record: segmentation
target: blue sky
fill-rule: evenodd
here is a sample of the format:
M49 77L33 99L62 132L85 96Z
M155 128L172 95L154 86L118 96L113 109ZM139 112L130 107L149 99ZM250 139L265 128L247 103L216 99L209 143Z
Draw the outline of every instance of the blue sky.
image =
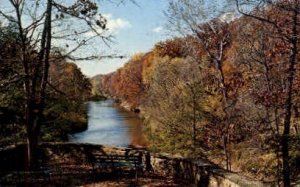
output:
M136 0L138 5L129 2L119 5L105 1L101 1L100 8L101 13L108 18L108 26L115 37L115 42L110 44L110 48L106 47L103 43L97 45L103 45L101 52L105 52L106 54L115 53L128 56L128 57L138 52L148 52L158 41L165 40L168 36L165 26L167 21L163 11L167 9L168 5L168 0ZM124 65L129 59L116 59L112 60L104 59L102 60L76 62L83 72L85 74L90 77L99 74L103 74L111 72Z
M110 47L107 47L99 38L92 41L89 45L82 49L77 50L75 56L80 57L86 57L90 55L101 55L105 56L111 54L124 55L129 58L117 59L107 59L88 61L81 61L75 62L81 69L83 73L89 77L99 74L104 74L109 73L123 66L133 54L150 51L157 42L165 40L170 37L171 34L166 27L167 23L167 17L163 14L168 8L168 4L169 0L134 0L137 4L132 3L131 0L123 0L126 3L118 4L112 2L120 2L121 0L94 0L99 2L99 12L108 19L107 28L111 30L103 34L114 34L114 42L110 43ZM62 34L60 35L68 34L66 32L73 33L80 30L86 30L86 25L71 19L63 19L63 21L56 24L52 30L56 35ZM53 45L60 47L67 52L72 50L76 45L80 39L79 37L71 40L60 41L62 40L51 41ZM9 1L4 1L4 3L0 3L1 10L5 10L9 14L15 15L15 13L11 11L11 7ZM223 8L226 1L231 1L229 0L218 0L213 2L207 1L209 6L219 6ZM56 0L59 2L68 5L72 4L73 0ZM23 19L24 26L31 23L30 18L25 16ZM31 4L36 1L27 1L28 4L25 10L31 11ZM41 11L37 11L41 14L45 7L45 1L41 1ZM87 37L94 34L90 33L87 33ZM60 23L66 25L61 27ZM35 34L36 37L40 36L39 34ZM37 32L42 32L38 28ZM58 32L62 30L63 32Z

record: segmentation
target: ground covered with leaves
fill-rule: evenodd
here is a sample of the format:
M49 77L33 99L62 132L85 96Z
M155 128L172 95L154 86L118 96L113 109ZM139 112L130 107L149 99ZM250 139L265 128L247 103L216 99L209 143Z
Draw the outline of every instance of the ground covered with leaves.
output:
M90 187L94 186L101 187L115 187L113 186L124 187L128 186L159 187L165 186L174 187L190 186L192 185L185 181L178 181L172 178L168 178L160 176L156 174L150 173L145 173L137 177L133 173L125 174L110 173L93 175L95 174L92 173L79 172L68 175L45 175L45 172L41 175L36 175L32 174L26 175L22 174L15 174L17 173L7 175L4 179L3 176L0 182L4 185L29 186L79 186Z

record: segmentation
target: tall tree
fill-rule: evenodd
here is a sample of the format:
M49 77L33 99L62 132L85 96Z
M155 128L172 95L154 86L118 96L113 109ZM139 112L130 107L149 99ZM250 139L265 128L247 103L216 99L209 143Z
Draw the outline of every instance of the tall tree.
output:
M225 58L225 50L229 45L231 41L231 32L230 34L228 23L218 18L214 17L219 16L218 7L212 6L217 4L207 5L208 1L196 0L184 0L182 1L176 0L170 2L169 8L167 15L171 24L173 29L174 28L178 30L176 31L186 35L192 34L195 37L196 41L201 47L201 48L205 53L209 60L215 67L217 71L217 75L216 76L219 82L219 89L221 90L223 107L224 117L221 121L224 125L222 136L223 142L224 153L226 161L226 168L230 170L230 155L228 151L229 137L229 126L230 114L227 109L232 106L233 102L229 100L228 93L225 76L223 69Z
M283 62L286 69L281 72L284 76L284 80L282 86L284 89L284 110L283 117L278 121L283 121L283 129L280 140L283 166L283 184L287 187L291 186L290 175L290 163L289 165L290 157L289 153L290 147L290 133L291 129L294 103L294 93L295 79L298 73L296 66L298 64L299 56L299 37L300 15L300 0L290 0L286 1L282 0L275 0L251 1L251 2L240 0L236 0L237 10L243 15L254 19L269 27L269 32L272 32L273 38L278 40L286 47L277 49L277 54L287 53L285 52L288 51L288 58ZM267 56L268 60L272 60L272 56ZM249 13L249 6L251 11Z
M26 165L28 169L33 167L35 158L35 149L38 143L41 124L43 120L43 113L45 105L46 90L49 83L48 79L49 73L51 50L54 48L52 40L59 40L64 39L68 41L72 41L72 49L68 50L63 57L70 56L78 49L87 44L88 41L99 36L104 40L109 36L103 36L101 30L105 30L106 20L103 16L99 15L97 4L89 0L75 0L69 4L64 4L54 0L37 0L33 1L21 0L9 0L8 6L12 11L5 12L6 9L0 10L0 15L9 21L16 24L18 29L18 37L20 41L18 44L21 50L17 57L16 63L22 64L22 80L24 84L24 92L26 97L25 116L25 123L27 135L27 163ZM72 25L64 23L64 20L70 20L86 23L86 28L76 27L71 27ZM96 33L91 37L87 37L89 32ZM79 38L80 34L83 38ZM46 3L46 6L41 5ZM76 57L72 56L73 60Z

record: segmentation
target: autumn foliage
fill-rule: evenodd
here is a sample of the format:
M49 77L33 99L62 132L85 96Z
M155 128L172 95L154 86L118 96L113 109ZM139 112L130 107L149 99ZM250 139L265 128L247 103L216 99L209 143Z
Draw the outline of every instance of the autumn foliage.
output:
M300 14L298 1L278 1L277 3L271 2L267 8L258 9L242 16L229 23L216 19L192 28L192 33L185 37L179 37L160 42L148 53L135 56L122 68L113 73L101 77L101 90L107 95L124 102L132 108L140 108L146 123L145 131L151 144L150 148L183 155L206 157L230 170L241 171L248 175L268 181L275 181L286 186L291 182L299 180L300 141L299 137L300 129L299 123L300 80L299 51L300 47L299 32Z

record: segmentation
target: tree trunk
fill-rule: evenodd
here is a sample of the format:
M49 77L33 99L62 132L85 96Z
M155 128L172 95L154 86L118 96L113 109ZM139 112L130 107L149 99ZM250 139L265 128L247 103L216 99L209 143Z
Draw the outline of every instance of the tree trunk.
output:
M196 100L194 90L193 93L193 147L195 153L196 147Z
M36 161L36 150L38 143L38 138L39 134L38 129L39 126L38 121L39 121L37 113L38 109L35 106L37 105L33 102L35 101L30 101L27 107L26 118L26 124L27 138L27 142L26 157L27 155L25 166L26 170L30 170L34 168Z
M25 166L27 170L31 170L34 169L37 160L37 156L36 151L38 143L38 134L35 130L31 130L33 131L27 133L27 148L26 152L27 158L26 166Z
M290 60L289 61L289 65L287 81L287 98L285 104L285 110L284 127L281 142L281 146L283 166L283 183L285 187L289 187L291 186L290 181L290 176L289 155L289 139L291 123L292 110L293 104L292 100L293 92L293 85L295 73L295 66L297 59L298 48L297 47L298 41L297 34L298 36L297 29L297 22L298 12L295 6L295 9L293 17L293 36L290 37L291 43L292 44Z
M230 171L231 169L230 158L228 150L228 141L227 134L224 134L223 137L223 149L225 157L226 167L226 169Z
M25 89L27 94L28 92L27 103L26 119L27 141L27 156L26 169L30 170L34 168L37 160L36 150L38 145L38 141L40 133L40 128L42 123L44 107L45 105L46 89L48 78L49 63L49 59L51 47L51 20L52 4L52 0L48 0L47 5L46 16L43 31L41 43L41 50L39 54L39 64L35 67L35 71L31 80L32 84L30 86L30 90Z

